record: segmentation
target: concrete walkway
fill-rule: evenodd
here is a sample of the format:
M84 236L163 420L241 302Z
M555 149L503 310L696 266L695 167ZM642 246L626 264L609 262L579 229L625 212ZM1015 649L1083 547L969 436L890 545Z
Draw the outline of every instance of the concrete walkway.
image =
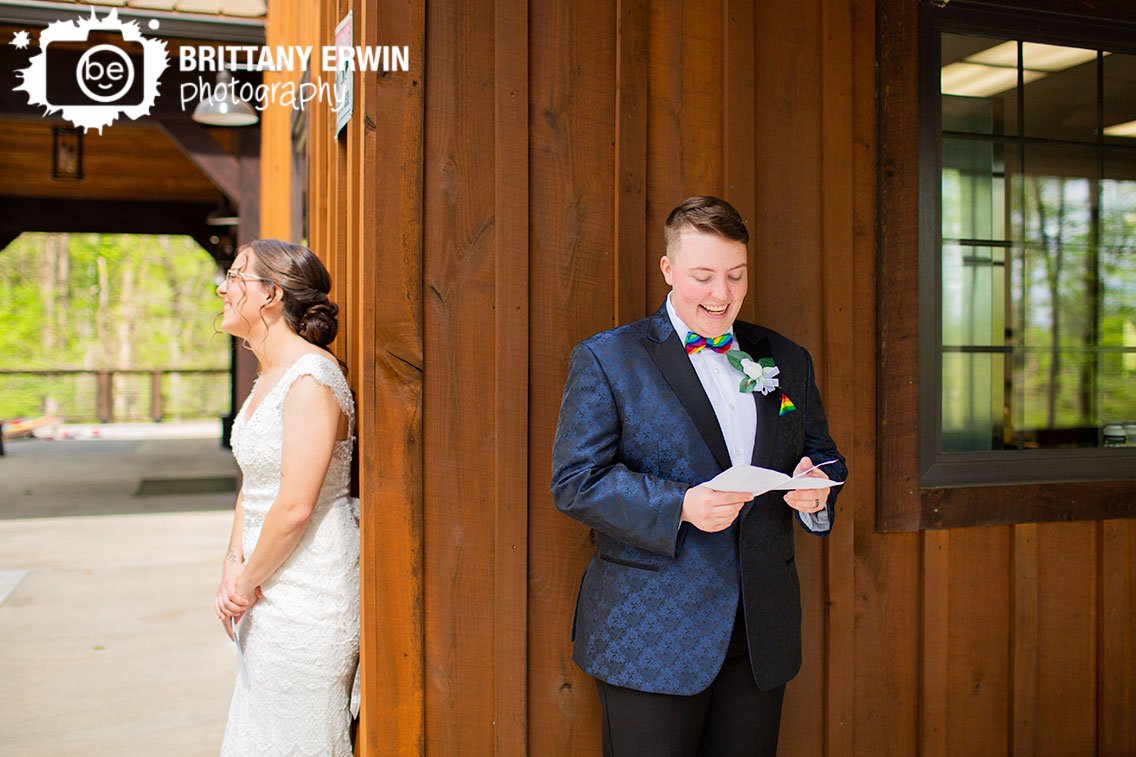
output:
M231 521L232 492L217 492L236 472L231 457L214 438L172 439L170 426L164 424L159 434L147 436L143 429L97 441L10 440L0 461L0 737L0 755L216 755L223 731L236 665L232 649L211 608ZM148 489L192 491L195 479L206 479L214 493L137 496Z

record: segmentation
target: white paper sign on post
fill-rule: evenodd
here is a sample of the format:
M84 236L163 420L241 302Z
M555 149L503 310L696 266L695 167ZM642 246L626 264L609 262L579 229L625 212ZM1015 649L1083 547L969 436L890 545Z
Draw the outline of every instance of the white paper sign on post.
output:
M353 48L353 13L349 10L337 27L335 33L335 46L338 51L344 51L345 55L337 57L337 65L335 73L335 86L337 106L334 137L338 137L353 115L353 97L355 64L351 52Z

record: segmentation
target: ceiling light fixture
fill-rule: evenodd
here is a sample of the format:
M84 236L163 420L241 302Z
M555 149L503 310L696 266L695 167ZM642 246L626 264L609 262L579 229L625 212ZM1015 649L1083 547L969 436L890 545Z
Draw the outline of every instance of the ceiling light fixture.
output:
M1018 42L1008 41L966 57L963 61L948 64L941 69L941 93L951 95L977 97L991 97L1018 87ZM1042 78L1047 75L1068 69L1096 59L1098 51L1085 49L1028 42L1022 42L1023 82L1028 83Z
M224 68L217 72L214 88L211 96L199 102L192 115L192 120L206 125L232 127L249 126L257 123L259 119L256 113L248 103L238 98L233 87L231 73Z
M1136 138L1136 120L1105 127L1102 132L1108 136L1121 137Z

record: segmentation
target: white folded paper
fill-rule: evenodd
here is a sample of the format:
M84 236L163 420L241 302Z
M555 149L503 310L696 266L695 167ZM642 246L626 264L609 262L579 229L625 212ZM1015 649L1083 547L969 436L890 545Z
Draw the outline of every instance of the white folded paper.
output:
M844 482L807 476L810 471L837 461L833 460L816 465L795 476L790 476L778 471L750 465L733 466L703 484L708 487L717 491L748 492L756 496L774 490L824 489L839 485Z

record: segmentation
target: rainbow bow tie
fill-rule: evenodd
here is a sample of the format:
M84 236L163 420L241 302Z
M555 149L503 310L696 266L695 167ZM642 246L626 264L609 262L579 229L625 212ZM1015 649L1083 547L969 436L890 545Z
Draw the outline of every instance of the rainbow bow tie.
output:
M694 354L706 348L708 348L719 353L724 353L729 350L733 342L733 334L729 333L718 336L719 337L707 338L689 331L684 341L687 354Z

